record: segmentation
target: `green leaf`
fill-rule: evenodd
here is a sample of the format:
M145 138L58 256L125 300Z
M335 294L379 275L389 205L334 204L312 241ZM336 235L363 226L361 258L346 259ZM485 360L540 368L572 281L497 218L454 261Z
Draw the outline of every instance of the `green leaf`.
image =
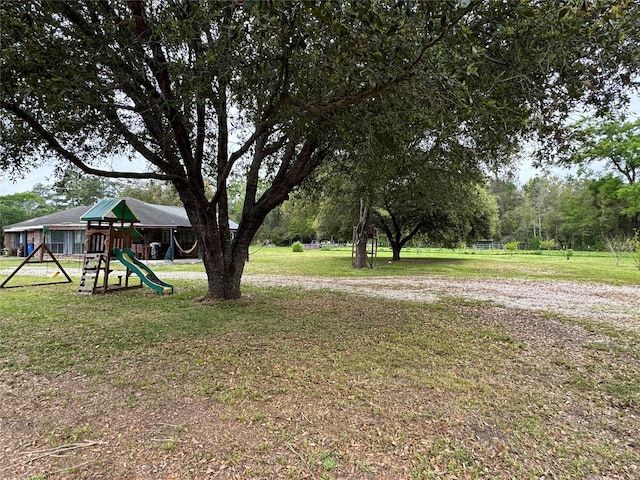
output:
M529 18L534 17L536 14L536 10L532 7L528 5L519 5L521 6L517 7L517 12L520 17L524 17Z
M561 20L566 16L569 11L569 7L565 7L561 9L560 10L558 13L558 19Z

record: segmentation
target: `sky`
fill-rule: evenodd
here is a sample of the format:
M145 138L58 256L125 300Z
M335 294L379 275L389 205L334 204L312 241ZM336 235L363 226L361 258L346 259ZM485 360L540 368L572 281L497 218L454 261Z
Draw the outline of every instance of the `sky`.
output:
M7 175L0 173L0 196L30 191L35 185L40 183L45 185L53 183L53 175L54 169L53 165L45 165L39 168L35 168L21 179L16 182L10 182ZM544 171L534 168L531 164L525 160L519 168L518 180L520 184L524 184L533 177L546 175ZM130 171L143 171L146 165L142 161L138 164L132 163L127 160L119 161L114 161L113 166L114 170ZM640 97L634 97L631 102L629 119L640 118ZM567 169L559 168L546 169L551 174L562 178L566 176L570 173Z
M21 179L16 182L11 182L6 174L0 173L0 196L30 191L36 184L50 185L55 181L54 176L55 169L53 164L46 164L39 168L34 168ZM127 160L116 160L112 162L111 168L114 170L125 171L144 171L145 167L145 162L133 163ZM110 169L107 167L99 167L101 168Z

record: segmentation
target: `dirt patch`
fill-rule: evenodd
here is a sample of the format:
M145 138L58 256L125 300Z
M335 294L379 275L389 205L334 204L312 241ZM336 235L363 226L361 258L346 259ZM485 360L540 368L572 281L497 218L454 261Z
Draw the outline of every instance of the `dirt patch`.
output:
M595 343L605 344L611 340L607 336L590 332L580 326L563 322L526 310L516 310L503 307L477 306L459 307L467 315L476 315L482 318L491 325L504 327L507 332L515 341L542 346L553 347L576 348Z

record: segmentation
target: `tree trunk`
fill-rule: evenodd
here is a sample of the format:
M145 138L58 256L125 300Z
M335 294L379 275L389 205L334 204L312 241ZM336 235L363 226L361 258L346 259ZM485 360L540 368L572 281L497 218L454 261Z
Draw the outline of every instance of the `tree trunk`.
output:
M353 264L353 268L358 269L362 269L367 267L367 243L368 239L370 211L368 205L364 205L364 201L362 199L361 201L359 222L356 228L356 238L354 239L356 244L355 259Z
M400 257L402 248L423 229L425 224L421 221L417 223L407 235L403 237L403 226L405 223L397 216L391 213L388 217L377 211L374 211L378 218L378 222L386 235L392 250L392 261L400 261L401 257ZM392 207L391 209L388 204L385 208L387 212L392 212Z
M392 241L391 240L390 245L392 249L392 261L399 261L400 259L400 254L402 247L398 242Z
M219 215L217 210L223 207L219 205L211 205L207 208L202 208L201 204L207 200L199 198L187 189L180 189L181 199L191 223L194 234L202 248L202 259L207 277L207 297L218 299L236 299L241 297L240 284L245 264L248 258L249 245L251 238L247 239L248 235L237 234L236 238L232 240L228 224L228 219L226 214Z
M212 201L207 199L203 182L194 185L179 181L174 182L192 226L196 238L202 247L202 259L208 279L207 297L218 299L236 299L241 297L240 285L245 265L248 259L250 243L269 212L286 200L290 192L309 175L327 154L326 150L317 151L317 142L307 141L298 152L295 148L296 142L292 140L291 145L283 159L283 163L271 186L258 198L256 193L259 181L259 175L263 160L268 153L263 153L264 141L256 142L256 151L253 164L247 176L247 186L244 205L238 229L233 240L229 225L228 205L226 183L222 181L218 181L218 189Z
M240 298L241 294L240 285L244 268L248 255L237 254L227 262L214 255L205 253L203 256L203 262L207 276L208 282L207 297L218 299L235 299Z

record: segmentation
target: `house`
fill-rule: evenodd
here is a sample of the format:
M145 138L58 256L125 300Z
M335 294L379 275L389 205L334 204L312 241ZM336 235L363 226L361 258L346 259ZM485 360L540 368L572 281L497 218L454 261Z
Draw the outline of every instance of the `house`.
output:
M140 221L135 224L136 231L141 234L132 247L139 257L145 259L174 258L197 258L199 252L190 223L183 207L152 204L131 198L125 198L126 204ZM26 256L39 244L44 240L47 245L56 256L69 257L82 256L85 252L87 221L80 218L95 207L81 206L10 225L4 227L5 247L10 255ZM233 235L239 226L230 220L230 228Z

